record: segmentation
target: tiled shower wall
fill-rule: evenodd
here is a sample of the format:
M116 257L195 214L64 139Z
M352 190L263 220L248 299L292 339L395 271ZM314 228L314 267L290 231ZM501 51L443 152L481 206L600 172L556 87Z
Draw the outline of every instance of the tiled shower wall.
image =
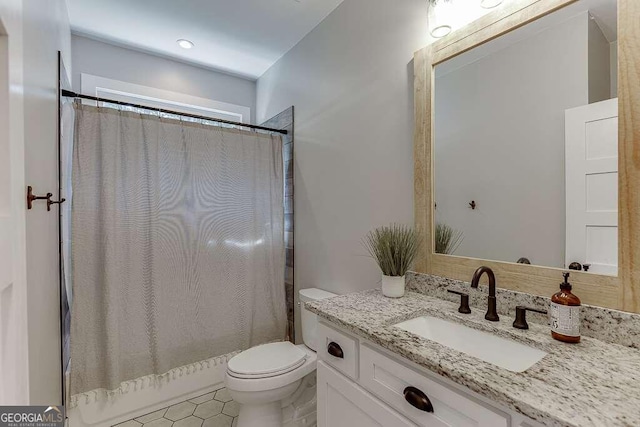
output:
M286 256L285 279L286 299L288 326L287 330L290 341L295 342L294 315L294 201L294 181L293 170L294 166L293 162L294 144L294 107L292 106L262 124L264 126L288 131L288 135L283 135L283 162L285 174L284 205L285 203L285 240Z

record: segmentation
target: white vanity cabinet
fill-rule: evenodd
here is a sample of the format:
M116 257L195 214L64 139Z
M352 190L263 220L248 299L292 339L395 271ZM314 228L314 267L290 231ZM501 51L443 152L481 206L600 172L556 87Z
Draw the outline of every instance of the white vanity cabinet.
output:
M540 424L514 412L500 408L473 392L412 364L398 356L321 321L318 331L319 344L318 351L318 427L360 427L379 426L390 427L417 426L440 427L518 427L523 426L538 427Z

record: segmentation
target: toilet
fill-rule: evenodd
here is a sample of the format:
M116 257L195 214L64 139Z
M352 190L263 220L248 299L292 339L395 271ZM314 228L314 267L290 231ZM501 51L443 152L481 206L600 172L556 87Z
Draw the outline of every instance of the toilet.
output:
M242 352L229 360L225 377L225 385L234 401L241 404L237 427L282 427L282 403L290 399L303 386L305 377L315 374L317 359L317 315L305 309L304 302L317 301L335 296L336 294L314 288L300 290L302 332L304 344L297 346L289 342L277 342L257 346Z

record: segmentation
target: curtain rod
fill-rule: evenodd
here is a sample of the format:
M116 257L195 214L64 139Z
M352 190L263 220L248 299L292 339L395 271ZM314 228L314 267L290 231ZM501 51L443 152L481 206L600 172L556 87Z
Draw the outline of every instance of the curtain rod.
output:
M170 110L154 107L147 106L105 98L101 98L93 96L75 93L75 92L63 89L60 94L64 97L67 97L85 99L89 100L106 102L119 105L128 106L136 108L151 110L169 114L178 115L192 118L233 125L235 126L267 131L287 135L288 131L287 130L277 129L256 125L248 124L226 120L213 118Z

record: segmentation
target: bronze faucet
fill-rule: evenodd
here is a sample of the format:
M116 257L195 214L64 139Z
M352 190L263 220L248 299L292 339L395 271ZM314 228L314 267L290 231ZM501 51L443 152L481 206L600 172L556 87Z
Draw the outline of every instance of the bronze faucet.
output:
M491 321L499 321L499 317L497 313L495 276L491 268L484 266L480 266L475 272L472 279L471 284L471 288L477 288L481 277L485 272L489 279L489 286L488 307L487 311L485 315L485 319Z

